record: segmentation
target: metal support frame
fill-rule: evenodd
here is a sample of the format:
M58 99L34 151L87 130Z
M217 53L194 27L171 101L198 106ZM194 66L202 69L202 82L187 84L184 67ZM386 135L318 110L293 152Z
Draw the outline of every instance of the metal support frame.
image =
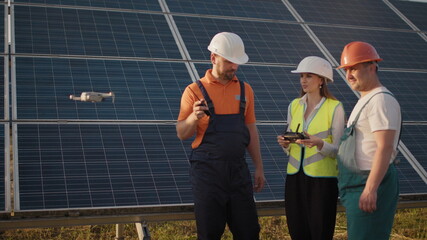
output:
M124 226L126 225L122 224L116 224L116 235L115 240L124 240L124 235L123 237L124 230Z
M151 240L151 236L149 232L148 228L145 222L141 223L142 222L138 222L136 223L135 223L137 230L139 240Z

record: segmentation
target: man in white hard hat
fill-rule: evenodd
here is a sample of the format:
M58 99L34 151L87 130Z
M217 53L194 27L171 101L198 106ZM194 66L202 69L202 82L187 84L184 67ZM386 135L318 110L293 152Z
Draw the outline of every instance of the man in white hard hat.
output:
M182 141L196 135L192 145L192 152L189 160L191 164L190 175L193 191L194 205L197 227L198 239L205 240L220 240L227 223L234 239L250 240L259 238L260 227L258 221L257 212L253 196L253 191L261 191L265 182L263 166L260 152L259 139L254 109L254 93L249 84L239 81L235 74L240 64L244 64L248 61L243 42L238 35L228 32L221 32L214 36L208 48L211 52L210 59L213 66L206 73L204 77L195 83L190 84L185 90L182 97L180 111L176 127L178 136ZM255 169L253 186L245 157L246 149L251 155Z

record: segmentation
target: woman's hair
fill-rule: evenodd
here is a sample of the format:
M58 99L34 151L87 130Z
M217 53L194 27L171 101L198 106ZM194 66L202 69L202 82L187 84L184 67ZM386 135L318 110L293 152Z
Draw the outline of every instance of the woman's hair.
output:
M320 88L320 94L322 97L329 98L334 100L338 100L336 98L329 90L326 83L327 81L328 80L324 77L317 75L318 76L321 78L322 82L322 88ZM306 94L305 93L303 89L301 87L300 96L301 97Z

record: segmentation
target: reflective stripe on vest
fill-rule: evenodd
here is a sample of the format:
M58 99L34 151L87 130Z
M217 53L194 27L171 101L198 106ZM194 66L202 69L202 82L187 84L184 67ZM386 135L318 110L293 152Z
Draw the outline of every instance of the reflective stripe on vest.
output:
M304 156L302 156L302 148L299 144L291 143L290 148L290 154L287 169L287 174L293 174L299 171L301 164L301 158L304 172L307 176L322 177L336 177L338 173L336 158L324 156L317 151L317 147L313 147L311 148L305 147L304 152ZM290 131L295 131L298 125L302 126L305 124L309 124L308 128L301 128L306 130L311 135L316 136L324 140L325 142L332 143L332 134L331 129L334 113L336 108L340 103L339 101L331 99L326 99L320 107L310 123L304 123L304 105L300 105L300 98L296 98L291 104L291 111L292 121L290 127Z

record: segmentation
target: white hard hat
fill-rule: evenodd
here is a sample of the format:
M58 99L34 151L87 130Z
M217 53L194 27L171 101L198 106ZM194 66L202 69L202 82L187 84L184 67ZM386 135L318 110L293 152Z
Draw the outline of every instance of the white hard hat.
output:
M212 39L208 47L208 50L234 63L239 64L243 64L247 63L249 58L245 52L244 44L241 38L236 34L229 32L222 32L215 35Z
M305 58L299 63L299 64L296 70L290 71L293 73L313 73L321 76L326 78L328 81L333 82L333 70L331 64L326 60L322 58L315 56L309 56Z

